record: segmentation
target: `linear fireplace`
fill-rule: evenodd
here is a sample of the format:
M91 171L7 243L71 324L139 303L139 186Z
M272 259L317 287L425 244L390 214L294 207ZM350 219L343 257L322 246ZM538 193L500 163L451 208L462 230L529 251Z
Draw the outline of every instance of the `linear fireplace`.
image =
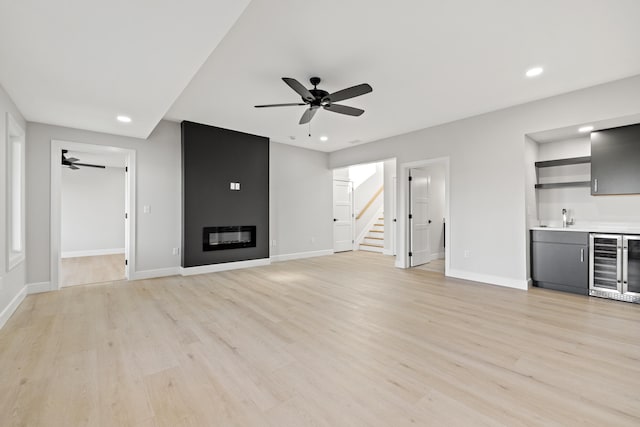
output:
M222 250L238 248L256 247L256 226L218 226L214 227L203 227L203 251L207 251Z

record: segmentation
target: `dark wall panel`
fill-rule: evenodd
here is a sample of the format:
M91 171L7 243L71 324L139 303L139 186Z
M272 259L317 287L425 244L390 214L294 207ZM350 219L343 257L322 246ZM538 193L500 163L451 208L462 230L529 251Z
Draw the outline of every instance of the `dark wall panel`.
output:
M264 258L269 258L269 138L262 137L186 121L181 123L182 135L182 267L189 267ZM256 247L209 251L203 251L203 228L215 226L252 226L256 226ZM230 190L230 182L240 182L240 191Z

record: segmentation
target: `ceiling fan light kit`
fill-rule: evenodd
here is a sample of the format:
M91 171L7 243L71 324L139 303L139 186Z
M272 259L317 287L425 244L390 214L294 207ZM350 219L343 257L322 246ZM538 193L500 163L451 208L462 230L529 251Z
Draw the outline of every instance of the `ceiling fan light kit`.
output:
M303 103L295 103L256 105L256 108L278 107L291 106L308 106L300 119L299 124L306 124L310 122L320 108L336 113L353 116L359 116L363 114L364 110L340 104L335 104L335 102L353 98L359 96L372 92L372 87L365 83L351 87L332 93L316 88L321 81L320 77L311 77L310 82L314 87L310 89L306 88L294 78L284 77L281 79L297 93L301 96Z

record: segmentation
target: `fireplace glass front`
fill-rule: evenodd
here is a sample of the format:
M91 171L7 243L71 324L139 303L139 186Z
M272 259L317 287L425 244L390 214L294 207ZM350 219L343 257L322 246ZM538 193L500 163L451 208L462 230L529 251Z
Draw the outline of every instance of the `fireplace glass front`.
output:
M237 248L256 247L256 226L220 226L216 227L203 227L203 250L207 251L231 249Z

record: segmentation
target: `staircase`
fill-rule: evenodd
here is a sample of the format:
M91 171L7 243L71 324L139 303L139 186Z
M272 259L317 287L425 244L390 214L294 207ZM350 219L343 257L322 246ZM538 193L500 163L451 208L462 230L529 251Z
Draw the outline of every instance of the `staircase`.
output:
M359 247L360 250L382 253L384 248L384 217L382 216L377 218L377 219L373 225L369 230Z

